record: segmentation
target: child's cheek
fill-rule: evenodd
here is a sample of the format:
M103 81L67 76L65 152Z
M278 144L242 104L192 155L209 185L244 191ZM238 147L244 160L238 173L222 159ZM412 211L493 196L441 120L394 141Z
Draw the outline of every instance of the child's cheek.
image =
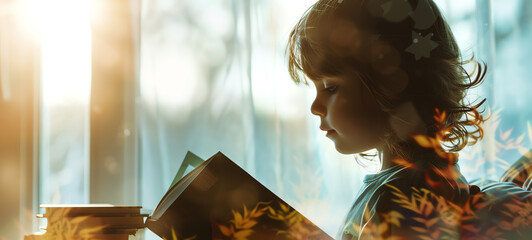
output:
M341 103L343 111L342 125L348 126L351 132L359 136L364 136L364 138L376 138L380 135L384 128L384 123L387 122L387 118L385 114L381 111L377 104L372 100L365 99L364 101L360 101L360 97L357 102L353 97L349 98L342 99Z
M342 129L346 134L359 132L361 127L363 127L363 124L367 122L364 119L367 115L363 106L361 106L360 102L355 102L352 98L346 97L337 99L338 105L337 103L337 108L334 109L334 113L336 118L335 121Z

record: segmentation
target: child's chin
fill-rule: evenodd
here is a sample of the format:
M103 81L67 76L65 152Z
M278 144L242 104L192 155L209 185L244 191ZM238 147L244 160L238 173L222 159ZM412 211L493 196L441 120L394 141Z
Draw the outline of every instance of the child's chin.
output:
M359 148L351 146L347 147L335 142L335 147L338 152L342 154L354 154L363 153L372 149L374 148Z
M363 151L357 151L356 149L352 149L346 148L335 143L336 150L340 153L343 154L354 154L362 152Z

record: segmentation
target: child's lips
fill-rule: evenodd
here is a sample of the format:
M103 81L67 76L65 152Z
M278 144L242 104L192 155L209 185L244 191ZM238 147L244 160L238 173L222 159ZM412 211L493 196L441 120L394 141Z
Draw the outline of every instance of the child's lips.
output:
M330 131L333 130L327 127L320 126L320 130L326 131Z
M330 136L328 135L335 133L335 130L331 129L326 127L320 126L320 128L322 131L326 131L326 136Z

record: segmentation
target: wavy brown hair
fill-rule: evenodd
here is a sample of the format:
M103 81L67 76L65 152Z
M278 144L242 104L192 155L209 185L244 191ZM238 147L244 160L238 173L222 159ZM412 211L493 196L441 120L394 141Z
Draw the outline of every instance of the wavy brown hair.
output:
M406 103L412 104L423 124L425 135L433 137L443 132L441 146L452 152L457 152L467 145L473 145L483 137L482 123L486 120L478 109L484 103L486 98L474 105L466 101L467 90L482 83L486 73L486 65L479 63L472 57L464 62L452 32L435 3L431 0L412 0L404 1L382 0L319 0L307 10L290 33L287 49L289 72L294 82L308 84L307 78L316 81L324 77L357 74L365 87L369 90L382 110L390 116L394 115L399 107ZM424 151L411 139L402 139L389 128L384 138L387 147L398 156L411 160L417 152ZM470 75L465 69L463 65L474 62L475 69ZM434 118L436 109L446 113L443 119Z

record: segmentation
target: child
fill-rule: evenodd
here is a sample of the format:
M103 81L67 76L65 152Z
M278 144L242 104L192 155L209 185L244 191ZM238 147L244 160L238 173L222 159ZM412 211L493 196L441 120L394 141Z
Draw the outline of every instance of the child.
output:
M476 143L483 135L481 125L485 120L477 109L486 99L475 105L469 105L464 100L467 90L481 83L485 73L485 66L477 63L478 72L474 79L465 71L458 46L450 29L434 2L429 0L318 0L302 17L291 32L287 49L289 57L289 71L294 81L308 85L307 78L316 86L317 94L311 108L311 113L321 118L320 130L327 131L326 136L334 142L338 152L345 154L360 154L375 147L380 152L382 169L379 173L366 175L363 184L340 232L336 239L370 239L374 238L423 239L458 238L461 233L461 215L470 196L479 191L477 186L471 187L458 169L456 153L467 145Z

